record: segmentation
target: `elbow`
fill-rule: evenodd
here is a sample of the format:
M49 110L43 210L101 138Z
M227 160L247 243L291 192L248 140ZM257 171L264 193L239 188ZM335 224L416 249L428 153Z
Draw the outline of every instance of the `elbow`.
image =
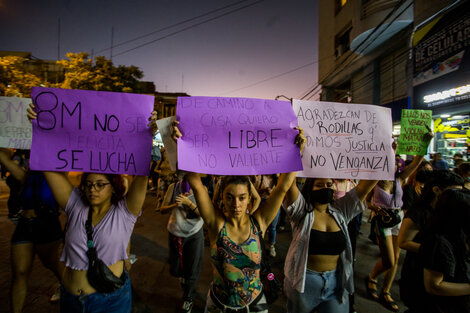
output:
M438 285L434 283L426 283L425 281L425 289L427 293L434 295L440 295L440 289Z

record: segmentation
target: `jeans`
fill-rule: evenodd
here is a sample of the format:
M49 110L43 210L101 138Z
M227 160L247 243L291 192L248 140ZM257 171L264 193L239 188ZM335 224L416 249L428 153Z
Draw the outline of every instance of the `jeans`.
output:
M317 313L349 313L349 305L348 301L341 303L340 300L342 290L339 290L340 286L337 286L337 273L336 269L331 271L319 272L312 271L307 269L306 274L304 293L300 293L296 290L292 288L289 282L285 283L285 289L287 300L287 313L312 313L315 309Z
M132 305L131 286L128 274L125 271L126 279L124 285L117 290L111 293L102 293L96 292L88 295L78 296L80 295L75 295L69 292L61 285L60 308L60 313L130 313Z
M277 213L276 217L274 219L268 227L267 230L269 241L270 244L273 245L276 243L276 230L279 219L281 208L280 208Z

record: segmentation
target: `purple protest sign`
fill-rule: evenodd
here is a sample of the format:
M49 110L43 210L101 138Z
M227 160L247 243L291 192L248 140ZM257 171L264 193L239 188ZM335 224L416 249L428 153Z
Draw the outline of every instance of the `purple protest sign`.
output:
M280 173L302 170L302 165L299 150L295 143L297 120L290 103L283 101L243 98L201 97L179 97L177 105L177 116L183 136L178 141L178 169L208 174L225 175L247 175Z
M152 141L152 132L147 126L149 117L153 108L154 96L123 93L76 90L33 87L31 94L35 110L38 114L37 120L33 121L33 136L31 151L30 167L34 170L61 171L73 171L103 173L139 175L148 175L151 155Z

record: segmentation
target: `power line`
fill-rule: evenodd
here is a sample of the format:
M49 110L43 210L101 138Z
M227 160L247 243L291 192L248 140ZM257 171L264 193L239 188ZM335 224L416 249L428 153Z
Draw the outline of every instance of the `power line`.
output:
M177 34L195 27L212 21L228 15L249 7L253 6L264 1L265 0L259 0L255 2L238 8L214 17L198 23L185 27L180 30L171 33L166 35L150 41L146 43L139 45L135 47L116 54L113 56L118 56L129 52L148 45L153 43L167 38Z
M315 61L308 63L298 67L282 73L273 76L254 83L229 91L219 94L222 95L229 94L237 91L255 86L265 82L288 74L294 72L312 65L318 62L319 61Z
M117 44L111 47L106 48L98 51L95 53L99 53L124 45L138 40L149 36L163 31L172 28L189 22L214 13L242 3L248 1L252 1L250 0L242 0L235 3L222 7L212 10L202 14L170 25L140 36L125 41Z
M327 77L344 68L348 65L352 63L355 59L350 62L346 64L345 63L352 57L358 58L358 54L355 55L354 53L359 50L359 49L372 35L378 31L380 27L384 24L386 20L391 17L406 0L401 0L387 15L378 25L372 32L368 34L364 40L362 40L360 44L343 60L341 62L337 67L331 70L326 76ZM393 21L394 21L413 3L412 3L399 14L383 29L380 31L379 35L389 27ZM311 90L306 93L301 99L302 100L309 94L315 90L320 84L318 83L312 87ZM358 53L362 52L368 47L376 40L377 40L378 36L376 36L367 46ZM344 67L340 69L343 64Z

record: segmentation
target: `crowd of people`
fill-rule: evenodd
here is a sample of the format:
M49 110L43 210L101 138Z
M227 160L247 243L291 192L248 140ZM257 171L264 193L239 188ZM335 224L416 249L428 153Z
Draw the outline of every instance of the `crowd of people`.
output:
M436 156L431 163L416 155L407 162L396 161L395 178L390 181L308 178L301 183L294 172L269 175L219 177L197 173L171 170L166 153L163 149L153 153L150 179L157 194L155 209L162 213L170 212L167 226L170 273L180 280L183 295L180 312L191 312L203 260L205 239L209 242L213 276L207 295L205 312L269 312L269 303L261 275L264 257L276 257L276 231L278 222L290 221L292 238L284 263L283 291L287 300L286 311L290 313L354 312L354 268L356 241L364 210L369 209L374 223L372 238L379 246L380 258L364 280L369 297L379 302L390 311L398 311L398 307L390 293L398 268L400 249L407 250L399 281L400 297L410 312L470 312L470 185L470 163L462 159L454 170L444 169L442 159ZM11 240L12 281L10 306L12 312L21 312L27 293L27 279L32 267L32 259L36 253L46 268L50 269L60 283L60 312L131 312L132 303L130 278L125 261L129 258L129 245L134 226L141 213L148 188L149 176L136 176L131 178L103 173L83 173L79 184L76 188L63 172L39 172L28 170L27 154L21 162L10 149L1 148L0 164L10 172L11 198L9 202L10 216L17 224ZM306 142L302 129L298 128L295 142L301 154ZM67 216L66 230L62 229L59 219L60 210ZM173 139L181 137L178 122L173 125ZM379 293L377 278L383 274L385 279ZM28 111L29 118L34 120L37 116L32 106ZM155 128L156 113L152 113L150 127Z

